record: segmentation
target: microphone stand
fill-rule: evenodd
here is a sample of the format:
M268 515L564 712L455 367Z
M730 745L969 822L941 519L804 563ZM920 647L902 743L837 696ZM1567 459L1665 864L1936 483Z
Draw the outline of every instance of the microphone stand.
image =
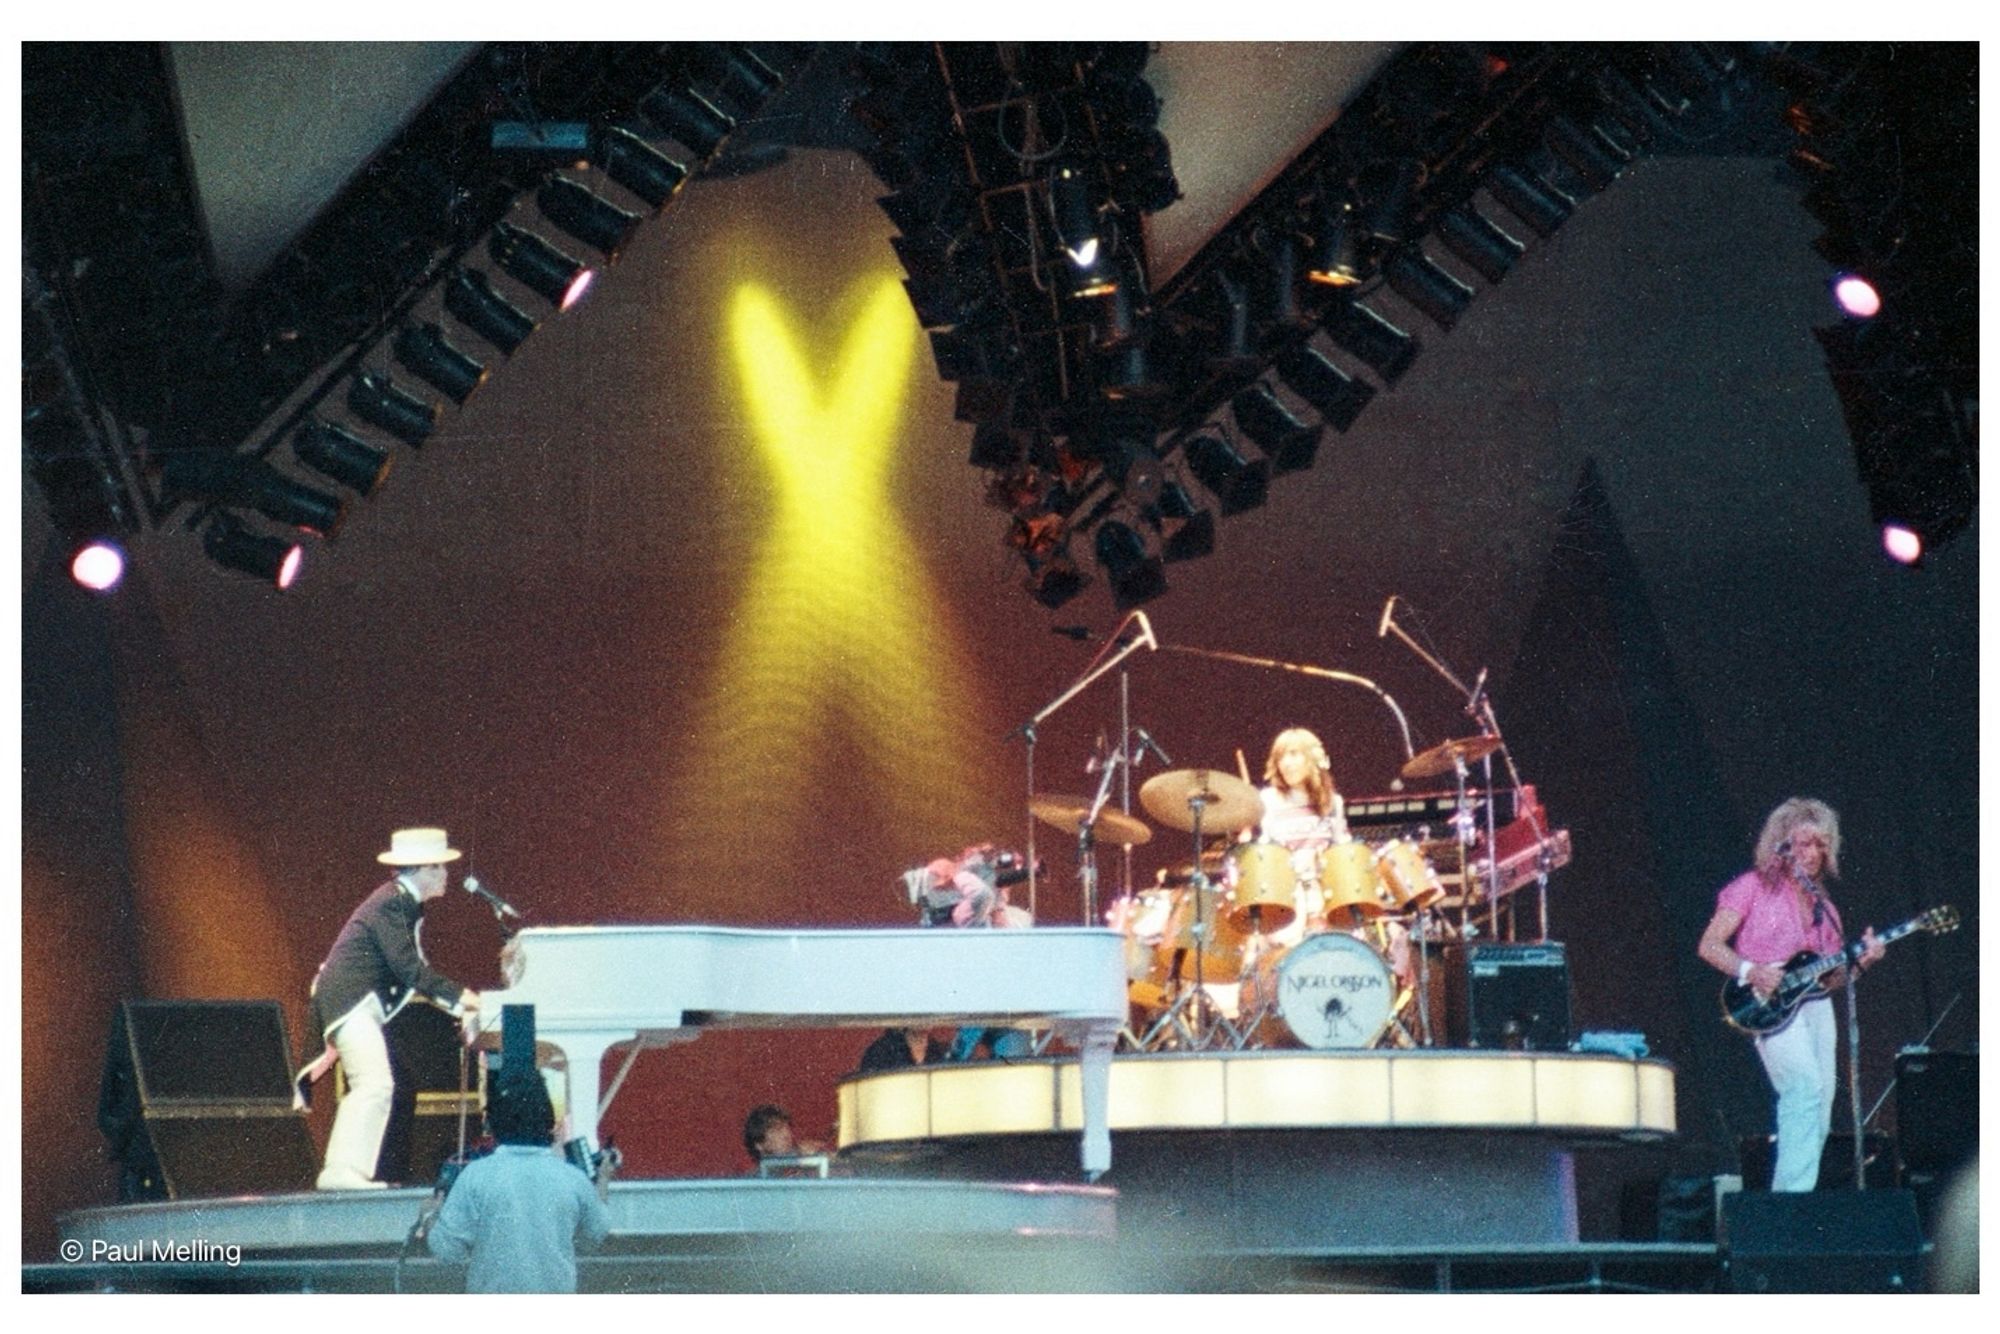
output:
M1154 651L1160 647L1144 611L1134 611L1127 615L1099 651L1091 666L1059 695L1024 723L1011 730L1006 736L1021 735L1026 742L1027 800L1032 803L1035 793L1034 754L1039 726L1097 680L1122 663L1142 646ZM1029 814L1027 840L1029 911L1032 917L1037 915L1037 865L1034 815ZM1139 623L1141 634L1120 645L1119 641L1126 627L1135 621ZM1086 913L1083 926L1096 925Z
M1194 656L1295 673L1359 686L1375 694L1392 712L1398 725L1407 760L1415 756L1407 719L1396 702L1373 681L1352 673L1306 664L1300 664L1226 651L1170 643L1159 645L1163 650ZM1401 781L1399 777L1393 785L1400 790Z

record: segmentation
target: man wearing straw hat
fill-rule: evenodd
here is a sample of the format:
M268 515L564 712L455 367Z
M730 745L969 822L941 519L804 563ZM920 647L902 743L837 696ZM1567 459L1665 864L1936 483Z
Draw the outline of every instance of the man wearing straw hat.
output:
M480 997L432 968L423 955L420 936L424 903L441 896L447 884L446 865L460 857L440 827L395 830L389 849L376 860L397 870L392 878L375 888L347 919L314 979L309 1014L310 1030L322 1035L323 1047L297 1080L301 1103L310 1086L338 1061L346 1073L348 1089L338 1105L317 1187L323 1190L376 1188L387 1184L374 1178L383 1137L391 1115L394 1082L383 1026L416 992L429 996L460 1016L478 1007Z

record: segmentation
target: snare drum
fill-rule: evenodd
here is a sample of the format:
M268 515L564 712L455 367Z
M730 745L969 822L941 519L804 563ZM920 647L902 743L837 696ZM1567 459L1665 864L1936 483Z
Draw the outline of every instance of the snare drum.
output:
M1233 887L1233 904L1230 910L1231 923L1242 932L1269 932L1284 929L1295 918L1294 893L1296 878L1290 850L1276 842L1239 843L1228 851L1228 877Z
M1383 900L1374 851L1365 843L1350 841L1329 845L1319 853L1319 872L1323 901L1323 913L1328 923L1335 928L1343 928L1383 914L1389 907Z
M1445 893L1434 870L1416 845L1400 838L1384 844L1376 851L1376 861L1383 889L1400 912L1425 911L1444 898Z
M1372 1047L1387 1029L1394 1012L1394 988L1390 971L1376 952L1361 941L1341 933L1313 935L1283 956L1276 969L1277 1010L1295 1039L1312 1049L1349 1049Z

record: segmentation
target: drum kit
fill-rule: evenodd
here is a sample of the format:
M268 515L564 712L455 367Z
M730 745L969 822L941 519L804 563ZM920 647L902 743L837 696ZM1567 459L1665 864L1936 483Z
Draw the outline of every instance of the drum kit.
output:
M1294 846L1259 838L1235 841L1264 820L1263 798L1245 778L1216 769L1177 769L1151 776L1136 794L1150 820L1191 837L1192 860L1158 872L1157 886L1113 901L1104 919L1125 935L1128 985L1136 1017L1127 1042L1139 1050L1267 1047L1368 1048L1388 1041L1411 1046L1427 1040L1430 1018L1407 960L1413 952L1421 967L1424 941L1451 934L1451 924L1433 911L1447 895L1420 845L1398 837L1376 845L1345 838ZM1151 842L1153 830L1145 821L1086 798L1045 794L1030 803L1035 818L1074 836L1087 832L1130 848ZM1402 772L1413 777L1447 771L1483 754L1486 737L1445 742L1414 757Z

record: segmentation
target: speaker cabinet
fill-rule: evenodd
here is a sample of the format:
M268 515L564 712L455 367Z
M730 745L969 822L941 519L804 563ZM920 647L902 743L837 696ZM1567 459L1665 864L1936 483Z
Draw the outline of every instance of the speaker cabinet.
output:
M1978 1054L1930 1051L1918 1048L1903 1051L1896 1057L1896 1112L1899 1155L1906 1169L1936 1177L1946 1176L1975 1157L1979 1146Z
M1723 1206L1726 1234L1724 1269L1728 1289L1735 1292L1842 1293L1919 1291L1923 1282L1923 1243L1913 1196L1904 1189L1858 1191L1836 1190L1778 1194L1739 1192L1727 1198Z
M1448 1044L1457 1047L1549 1051L1567 1050L1571 1040L1570 990L1565 945L1553 942L1529 944L1469 944L1446 950L1445 1029Z
M293 1109L288 1043L281 1009L275 1001L169 1001L125 1001L113 1018L100 1090L99 1124L121 1169L120 1200L184 1198L311 1189L319 1158L303 1114Z

